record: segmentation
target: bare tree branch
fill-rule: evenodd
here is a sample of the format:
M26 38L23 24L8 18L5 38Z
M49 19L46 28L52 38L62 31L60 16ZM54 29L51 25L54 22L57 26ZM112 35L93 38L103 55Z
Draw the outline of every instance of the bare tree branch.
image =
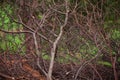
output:
M43 68L42 70L42 68L39 61L41 60L39 60L40 56L40 53L38 48L38 44L37 40L36 35L34 32L33 35L34 41L36 52L38 58L37 59L37 64L40 70L47 76L47 74L44 70Z
M1 29L0 30L1 31L5 33L15 34L26 33L33 33L30 31L8 31Z
M57 45L63 33L63 29L66 25L68 20L68 15L69 11L68 2L69 1L65 0L66 6L65 4L66 8L66 14L64 15L66 15L64 24L61 26L60 27L60 32L58 36L55 41L54 40L53 46L51 50L51 57L50 64L48 72L47 80L52 80L52 74L54 62L55 57L55 53Z

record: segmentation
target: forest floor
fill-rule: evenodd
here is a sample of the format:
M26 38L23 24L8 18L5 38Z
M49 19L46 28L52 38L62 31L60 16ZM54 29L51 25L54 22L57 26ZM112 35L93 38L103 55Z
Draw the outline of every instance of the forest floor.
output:
M46 78L43 72L37 65L37 57L34 57L36 56L30 54L22 55L15 54L11 54L3 53L5 54L0 54L0 80L46 80ZM78 71L81 65L82 64L70 63L59 63L55 62L53 72L53 80L75 80L75 76L76 76L76 80L114 80L114 76L113 69L110 67L102 66L104 65L92 64L92 63L85 66L80 71L78 75L76 74ZM39 62L40 65L42 69L46 72L48 71L49 63L49 61L44 60L40 59ZM120 70L119 66L116 68L117 74L118 79L120 79Z

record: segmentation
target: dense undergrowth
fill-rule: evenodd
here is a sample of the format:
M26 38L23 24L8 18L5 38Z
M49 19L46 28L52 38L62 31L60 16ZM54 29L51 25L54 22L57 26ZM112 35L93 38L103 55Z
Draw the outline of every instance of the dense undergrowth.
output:
M120 76L120 66L119 68L120 62L120 29L119 8L119 1L114 1L110 0L104 1L100 0L100 1L94 0L96 1L82 0L81 1L75 0L69 0L68 6L70 11L69 14L67 23L63 29L63 33L55 50L55 56L52 79L57 80L113 80L119 80ZM50 62L52 56L51 53L53 46L52 46L54 42L59 35L61 29L60 28L62 24L64 24L67 12L66 5L64 0L60 1L61 0L51 1L47 0L46 2L43 0L42 1L38 0L38 3L34 2L34 1L23 4L22 2L16 0L16 2L8 2L0 3L3 6L0 6L0 64L0 79L4 78L10 80L21 80L45 80L46 78Z

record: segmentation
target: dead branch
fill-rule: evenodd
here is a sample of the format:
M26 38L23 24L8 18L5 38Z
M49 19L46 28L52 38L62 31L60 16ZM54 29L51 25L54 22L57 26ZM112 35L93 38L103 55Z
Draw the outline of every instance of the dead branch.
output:
M52 74L54 62L55 57L55 53L57 45L63 33L63 29L66 25L68 20L68 15L69 11L68 2L69 1L65 0L66 6L65 4L66 8L66 13L65 14L66 18L65 16L65 21L63 25L61 26L60 27L60 32L58 36L54 42L53 41L53 45L51 51L51 57L50 64L48 72L47 80L52 80Z

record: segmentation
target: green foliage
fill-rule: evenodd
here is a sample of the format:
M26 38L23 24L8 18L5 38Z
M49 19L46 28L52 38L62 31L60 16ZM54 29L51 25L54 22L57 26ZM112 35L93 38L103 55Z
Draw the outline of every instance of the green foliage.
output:
M18 49L22 43L22 41L19 36L20 35L14 35L6 34L5 37L1 37L4 38L0 40L0 45L1 43L0 48L5 51L6 50L8 50L12 52L13 50L13 52L18 50ZM25 37L23 36L22 36L23 38ZM21 35L22 35L22 34L21 33Z
M1 45L0 46L1 50L5 50L6 49L6 45L5 41L4 41L0 39L0 43Z
M105 66L112 67L112 64L110 62L104 61L100 61L97 63Z
M114 29L113 31L112 29L112 33L111 37L115 40L118 40L116 39L120 40L120 29Z
M76 57L77 58L86 57L86 55L90 57L89 58L93 57L97 54L98 50L98 49L94 43L94 42L91 41L86 39L82 38L82 36L79 36L79 32L78 33L76 29L76 31L72 31L70 32L74 39L71 40L69 44L72 46L67 45L63 42L60 42L65 45L61 46L60 44L59 49L59 53L62 52L67 52L67 49L73 51L74 57L71 56L67 54L63 55L66 57L60 57L58 61L58 62L62 62L77 61ZM115 7L116 9L117 2L112 0L106 0L102 6L103 8L103 12L102 13L104 21L103 25L106 33L110 34L111 38L118 41L119 39L120 41L120 30L118 29L113 29L113 26L116 26L116 24L120 24L120 19L117 19L116 18L116 14L114 10ZM11 8L11 5L7 4L0 7L0 22L0 28L9 31L13 31L22 30L22 26L12 21L10 17L7 15L10 14L10 15L14 14L13 11L14 10L12 6ZM0 33L0 49L5 50L17 51L21 46L20 46L24 40L25 37L24 34L14 35L8 34L1 32ZM88 15L86 11L87 10L91 12L92 10L92 6L96 7L98 3L99 4L102 3L101 2L97 0L90 1L88 0L79 0L81 1L76 0L69 0L70 4L70 8L71 11L75 6L76 2L77 1L76 13L80 11L85 18ZM56 6L59 2L59 4L63 4L61 3L65 0L48 0L44 3L52 6L54 2L57 2ZM42 55L43 59L48 60L50 60L50 56L44 52ZM112 65L108 62L101 61L100 64L107 66L111 66ZM43 17L43 15L38 11L37 15L38 19L42 19ZM42 45L46 45L44 46L46 50L49 45L45 42L41 40L42 44ZM63 19L64 21L65 15L56 16L61 19L60 20L62 23ZM65 8L63 7L58 11L65 11ZM59 32L59 28L58 28L55 30L58 35ZM54 17L50 20L54 22ZM98 9L100 8L101 6L99 5L98 5ZM66 37L64 36L62 37L66 39ZM71 14L70 12L70 15L72 18ZM80 42L83 41L84 43ZM71 5L75 5L73 6L71 6ZM116 23L115 20L115 18L116 19ZM76 36L76 37L73 37L74 36ZM70 47L69 49L67 48ZM75 49L77 50L74 50Z
M20 46L24 40L24 34L20 34L16 35L11 34L2 32L0 32L0 38L1 36L0 42L1 46L0 44L0 49L5 50L3 51L8 50L12 52L10 53L12 53L18 50ZM19 30L23 28L21 28L22 26L12 21L10 17L9 18L8 14L11 15L13 14L13 6L12 8L10 4L5 4L4 6L0 7L0 15L1 13L0 18L1 22L0 23L0 29L3 29L7 31L17 31L19 28Z
M42 58L46 60L50 60L50 56L44 52L42 54Z

